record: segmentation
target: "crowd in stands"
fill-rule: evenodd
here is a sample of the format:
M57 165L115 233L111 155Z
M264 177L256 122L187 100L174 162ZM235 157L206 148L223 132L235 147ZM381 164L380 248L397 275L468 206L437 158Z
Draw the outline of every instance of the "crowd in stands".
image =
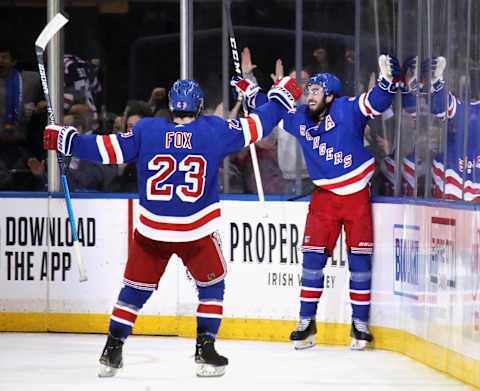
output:
M0 42L0 191L47 191L47 155L42 146L42 131L47 121L47 113L38 72L18 70L16 66L18 60L14 45ZM416 106L406 108L404 103L402 113L394 113L392 107L380 117L370 122L365 131L364 143L377 160L370 191L375 195L394 195L396 175L395 116L401 115L402 129L411 135L401 137L401 187L398 195L459 199L444 195L441 186L444 177L431 175L432 185L427 195L424 188L426 173L442 151L439 140L432 144L431 137L421 135L415 144L412 139L416 126ZM128 100L122 113L115 114L109 111L102 99L102 87L99 75L101 64L98 59L86 60L67 53L64 57L64 123L75 127L83 134L105 134L123 132L133 127L140 118L153 116L170 117L167 94L169 86L154 87L148 101ZM255 144L265 194L296 195L310 194L314 187L306 170L304 158L293 136L276 128L271 135ZM126 192L137 192L136 168L134 163L107 166L71 158L66 160L66 172L71 191ZM370 89L376 82L376 69L370 69L365 80L355 74L355 52L349 48L345 49L343 61L333 61L326 47L317 47L307 58L299 80L304 88L312 74L328 72L340 77L344 95L356 96ZM220 185L224 192L243 194L257 194L249 148L245 148L229 157L220 176ZM296 77L295 69L285 70L282 59L272 59L272 69L259 69L253 60L254 56L247 47L241 52L243 76L253 81L269 79L270 85L262 86L266 89L277 80L286 75ZM232 88L233 103L226 114L223 103L205 109L203 114L220 116L226 118L237 118L243 115L241 98ZM473 171L473 180L465 183L474 189L472 200L480 200L480 187L477 173L480 169L480 154L477 148L465 164L467 170ZM434 122L441 116L433 113L434 121L432 127L438 137L443 125ZM431 154L419 153L421 148L431 148ZM305 104L305 95L296 103ZM425 156L431 156L431 161L425 161ZM472 133L477 128L472 124Z
M47 106L44 97L38 72L34 71L16 70L17 58L15 46L8 42L2 42L0 46L0 191L47 191L47 154L43 147L43 130L47 122ZM87 61L67 53L64 57L64 108L63 123L76 127L81 134L105 134L123 132L133 127L139 119L149 116L168 116L166 89L162 87L154 88L149 101L132 100L128 101L123 112L119 115L107 111L105 106L99 104L102 88L99 76L100 63L98 59ZM134 163L117 165L103 165L73 158L65 159L66 173L70 191L137 192L136 170Z

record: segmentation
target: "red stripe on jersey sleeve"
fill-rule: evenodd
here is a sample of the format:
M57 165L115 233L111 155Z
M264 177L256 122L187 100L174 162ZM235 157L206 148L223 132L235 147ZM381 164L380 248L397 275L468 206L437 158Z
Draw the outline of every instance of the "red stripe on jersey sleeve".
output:
M442 179L444 178L443 170L438 168L437 166L433 165L432 164L432 168L435 175Z
M255 121L249 116L246 117L246 118L248 122L250 130L251 135L251 139L250 143L253 143L257 141L259 136L258 134L258 130Z
M461 190L462 189L462 185L458 180L451 176L447 176L445 182L446 184L450 184L456 187Z
M116 164L117 162L117 160L115 152L109 136L101 136L109 158L109 164Z
M365 93L363 98L363 102L362 103L368 115L374 117L376 116L367 104L368 104L367 99L367 93Z
M403 168L405 172L412 176L415 176L415 170L407 164L405 163L403 163Z

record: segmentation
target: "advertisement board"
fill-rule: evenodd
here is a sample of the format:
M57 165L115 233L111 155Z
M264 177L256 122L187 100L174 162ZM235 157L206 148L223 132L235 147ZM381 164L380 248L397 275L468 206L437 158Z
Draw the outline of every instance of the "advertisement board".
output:
M377 347L399 351L476 384L466 368L480 367L480 212L475 206L444 202L381 202L373 202L374 237L375 245L372 261L372 286L370 320ZM82 255L89 281L80 284L72 238L63 198L21 197L4 197L0 213L0 330L45 331L106 332L110 314L119 292L138 209L138 199L94 198L77 198L73 200ZM308 202L271 201L264 204L254 201L222 200L222 217L219 231L224 256L228 267L221 335L228 337L285 341L298 320L302 254L299 250L308 208ZM197 295L195 283L177 256L173 255L156 292L142 310L134 329L135 333L183 335L192 336L194 332ZM318 307L317 322L322 343L347 343L351 314L348 290L349 284L348 259L343 234L324 270L324 291Z

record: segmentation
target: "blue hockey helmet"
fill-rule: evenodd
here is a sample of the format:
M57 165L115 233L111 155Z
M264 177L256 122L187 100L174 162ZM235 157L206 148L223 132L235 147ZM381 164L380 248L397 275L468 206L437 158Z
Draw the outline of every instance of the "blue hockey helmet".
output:
M309 80L307 84L307 88L313 84L318 84L323 86L324 90L324 95L327 96L332 93L337 96L341 96L342 92L342 85L339 79L334 75L330 73L319 73L312 76Z
M196 81L192 80L178 79L173 85L168 94L169 100L169 106L171 111L179 111L196 113L203 103L203 93L199 85Z

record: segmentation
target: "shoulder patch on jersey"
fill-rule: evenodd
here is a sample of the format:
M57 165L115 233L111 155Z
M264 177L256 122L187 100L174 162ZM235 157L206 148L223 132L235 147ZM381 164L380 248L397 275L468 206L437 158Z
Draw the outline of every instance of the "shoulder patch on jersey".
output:
M133 133L131 129L130 129L125 132L120 133L120 137L125 138L127 138L133 136Z
M230 128L237 130L241 130L241 126L239 121L234 119L230 120L228 122L229 129Z
M325 131L328 131L334 127L335 127L335 123L331 117L330 113L326 118L325 121Z
M300 135L305 136L306 132L306 125L300 125L299 127Z

